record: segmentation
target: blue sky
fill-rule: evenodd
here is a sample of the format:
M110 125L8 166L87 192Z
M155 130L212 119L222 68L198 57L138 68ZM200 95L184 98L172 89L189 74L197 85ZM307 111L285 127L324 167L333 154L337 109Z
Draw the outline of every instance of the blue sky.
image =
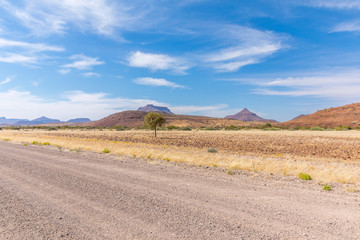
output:
M303 113L307 114L323 108L342 105L360 101L360 1L308 0L301 1L259 0L246 1L194 0L173 1L167 0L136 0L130 1L114 0L20 0L16 1L0 0L0 115L9 118L35 118L43 115L63 120L79 117L87 117L96 120L119 111L136 109L147 104L167 105L174 113L223 117L237 112L246 107L263 117L284 121Z

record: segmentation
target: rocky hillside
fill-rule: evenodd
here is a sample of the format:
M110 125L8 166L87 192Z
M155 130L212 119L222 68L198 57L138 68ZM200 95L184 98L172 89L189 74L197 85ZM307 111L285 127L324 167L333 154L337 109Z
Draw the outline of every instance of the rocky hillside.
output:
M307 115L300 118L294 119L290 121L282 123L282 125L290 126L292 127L296 126L311 127L315 126L328 127L335 127L340 125L345 126L350 126L352 129L360 125L360 103L355 103L343 106L320 110L312 114Z

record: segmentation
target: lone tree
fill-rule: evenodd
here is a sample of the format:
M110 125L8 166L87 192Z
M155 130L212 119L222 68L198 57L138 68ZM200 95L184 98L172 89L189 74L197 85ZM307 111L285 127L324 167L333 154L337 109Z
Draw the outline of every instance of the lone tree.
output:
M149 112L145 117L143 122L145 126L149 127L150 129L154 129L155 134L155 138L157 136L156 131L157 127L159 126L159 127L163 126L163 125L166 121L162 114L153 112Z

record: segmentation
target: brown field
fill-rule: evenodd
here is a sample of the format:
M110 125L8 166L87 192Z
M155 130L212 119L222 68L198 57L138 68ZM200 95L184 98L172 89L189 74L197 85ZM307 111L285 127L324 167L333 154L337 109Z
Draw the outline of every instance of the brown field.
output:
M0 134L0 139L4 140L31 144L34 140L40 143L48 142L54 146L58 146L60 150L66 149L74 151L87 150L102 152L105 148L111 153L120 155L141 157L146 159L150 162L156 159L225 168L284 175L297 176L300 171L310 174L313 179L323 182L335 182L355 184L360 184L360 131L324 131L320 132L310 131L271 131L253 130L231 131L159 131L157 139L153 137L153 132L144 130L117 131L103 130L60 130L56 131L36 130L2 130ZM217 148L217 153L209 153L207 148Z

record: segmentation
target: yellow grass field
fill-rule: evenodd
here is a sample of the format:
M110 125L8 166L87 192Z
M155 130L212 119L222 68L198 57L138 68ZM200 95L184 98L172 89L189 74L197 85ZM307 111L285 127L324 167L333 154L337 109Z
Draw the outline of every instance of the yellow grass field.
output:
M153 137L153 132L144 130L115 131L105 130L60 130L54 131L22 129L24 130L0 130L0 139L4 141L12 141L30 145L48 143L53 146L58 146L60 150L66 149L73 151L86 150L98 152L103 152L105 148L112 154L144 158L151 161L155 159L216 167L220 167L231 170L244 170L256 172L262 172L280 175L296 176L301 172L309 174L313 179L323 183L335 182L360 185L360 131L270 131L254 130L230 131L159 131L157 139ZM208 152L208 148L215 148L217 152Z

